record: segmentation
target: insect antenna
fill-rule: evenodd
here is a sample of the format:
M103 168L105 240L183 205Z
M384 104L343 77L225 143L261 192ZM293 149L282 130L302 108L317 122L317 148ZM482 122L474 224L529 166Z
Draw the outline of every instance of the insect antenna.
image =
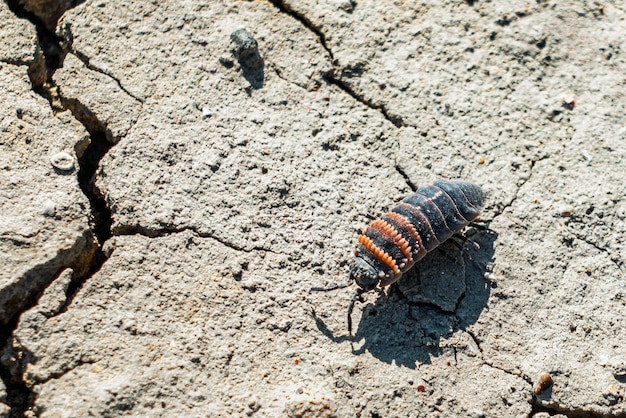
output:
M352 279L348 282L343 284L339 284L328 287L313 287L309 290L311 291L331 291L344 288L351 286L354 282Z

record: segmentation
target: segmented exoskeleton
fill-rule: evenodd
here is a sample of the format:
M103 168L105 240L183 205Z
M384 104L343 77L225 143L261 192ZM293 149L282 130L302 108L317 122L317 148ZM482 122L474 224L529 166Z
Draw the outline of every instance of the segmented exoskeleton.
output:
M480 186L468 182L440 180L431 185L419 188L415 193L408 196L402 202L380 218L372 222L358 238L355 255L350 265L350 277L348 283L325 288L314 287L311 291L328 291L347 287L355 282L360 287L353 296L348 309L348 330L352 336L352 324L351 315L355 302L360 295L377 287L387 286L395 282L418 261L430 251L461 230L478 217L484 206L485 195Z

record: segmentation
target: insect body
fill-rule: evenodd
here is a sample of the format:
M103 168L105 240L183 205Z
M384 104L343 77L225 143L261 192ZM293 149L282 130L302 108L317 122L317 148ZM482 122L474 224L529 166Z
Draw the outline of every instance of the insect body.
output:
M360 287L352 298L348 310L348 331L352 334L351 314L356 300L361 294L374 289L378 286L383 287L395 282L418 261L430 251L461 230L478 217L484 205L485 195L479 186L468 182L440 180L431 185L419 188L415 193L408 196L402 202L380 218L372 222L359 237L355 252L355 256L350 265L350 277L348 283L325 288L312 288L311 291L328 291L346 287L355 282Z

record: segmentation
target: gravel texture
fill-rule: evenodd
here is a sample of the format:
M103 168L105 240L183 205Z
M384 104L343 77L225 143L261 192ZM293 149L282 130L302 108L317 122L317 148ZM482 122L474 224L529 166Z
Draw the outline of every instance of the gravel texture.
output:
M626 5L622 2L382 2L373 0L273 1L245 2L85 2L66 12L56 26L62 64L42 83L32 75L40 52L31 34L1 48L0 84L6 92L1 126L19 126L19 137L2 130L2 236L37 236L21 246L2 239L3 281L20 283L18 295L31 295L31 300L4 310L5 329L1 361L7 395L0 394L15 416L134 416L449 417L626 417L626 271L625 260L626 173ZM353 310L355 337L347 335L346 312L354 288L313 294L309 288L345 282L356 236L370 221L362 214L381 215L419 185L457 176L484 186L488 201L482 217L490 229L469 228L463 249L446 242L384 293L368 292ZM55 170L49 160L61 150L77 158L75 170ZM29 7L51 29L59 14L46 15ZM14 25L31 23L14 19L4 5L0 10ZM17 101L30 117L17 117ZM34 268L42 263L49 267L45 274ZM53 104L33 93L33 86ZM0 39L12 39L2 28Z

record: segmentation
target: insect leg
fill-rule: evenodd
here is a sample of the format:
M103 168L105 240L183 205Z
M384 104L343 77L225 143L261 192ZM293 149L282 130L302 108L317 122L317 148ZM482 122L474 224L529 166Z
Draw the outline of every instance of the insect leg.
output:
M490 228L489 223L491 222L488 220L483 220L475 219L475 220L469 223L469 227L472 227L479 231L494 235L498 235L496 231Z
M480 249L480 245L466 235L458 232L454 234L450 240L450 242L454 244L459 250L464 250L465 247L468 243L476 249Z

